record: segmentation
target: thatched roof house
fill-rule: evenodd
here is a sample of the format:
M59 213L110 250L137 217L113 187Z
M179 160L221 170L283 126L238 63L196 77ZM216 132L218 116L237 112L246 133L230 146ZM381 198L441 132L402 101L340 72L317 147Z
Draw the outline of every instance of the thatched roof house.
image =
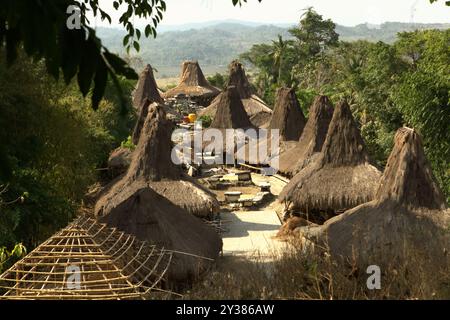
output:
M105 189L96 204L95 213L105 221L126 231L135 234L140 240L160 241L167 249L181 251L208 258L215 259L221 250L222 244L220 237L214 230L193 215L204 217L219 211L219 203L212 193L182 173L181 169L172 162L171 155L172 150L170 124L162 107L154 103L150 108L142 130L140 138L133 156L132 162L125 176ZM186 278L197 272L197 260L192 257L182 256L173 257L181 267L171 271L176 278Z
M263 163L267 164L269 154L270 156L272 148L271 141L271 130L275 129L279 130L279 139L280 143L277 155L278 155L285 150L287 141L298 141L299 138L304 128L306 121L299 104L294 90L289 88L278 88L277 93L276 103L271 120L268 124L267 140L262 141L253 148L248 144L243 147L245 150L245 162L253 164L259 164ZM258 155L260 150L266 150L263 160L258 157L251 160L249 152L251 148L254 152L253 155Z
M316 211L329 211L334 212L353 207L373 199L381 175L380 171L369 163L369 158L362 138L347 103L345 101L338 104L335 109L322 150L317 159L298 173L283 190L280 195L280 200L292 203L294 209L309 213Z
M194 180L183 173L180 167L174 164L171 157L172 149L171 135L173 124L166 119L164 109L160 106L153 103L150 108L144 124L141 130L139 141L133 155L132 161L126 176L122 181L131 181L142 180L156 191L177 205L194 215L200 217L208 217L218 212L220 206L214 195L207 189L199 184Z
M143 105L146 99L150 100L150 102L165 103L159 92L154 76L153 69L149 63L141 73L135 90L133 94L133 105L137 110Z
M373 256L381 255L386 259L394 258L418 252L428 254L433 258L433 264L443 257L450 248L450 241L448 233L450 225L450 212L447 208L444 197L436 182L429 164L425 157L421 138L417 132L408 128L400 128L395 137L395 145L388 160L386 168L378 186L377 192L374 200L347 211L343 214L327 221L320 229L319 235L322 241L327 242L332 255L348 258L354 255L363 260Z
M292 177L307 165L315 155L317 155L322 149L333 114L333 107L327 96L319 96L314 101L310 109L308 120L298 142L281 154L279 159L280 165L279 171L286 176Z
M163 98L172 98L180 94L183 94L192 98L193 100L202 105L208 105L220 92L220 90L209 83L205 77L199 65L198 61L185 61L182 65L182 70L181 74L180 83L174 88L169 90L163 94Z
M238 92L245 110L254 126L261 126L269 121L273 111L257 96L255 94L249 82L242 64L237 61L233 61L229 67L229 80L226 87L235 86ZM199 112L199 116L210 116L214 118L220 98L218 96L208 107Z

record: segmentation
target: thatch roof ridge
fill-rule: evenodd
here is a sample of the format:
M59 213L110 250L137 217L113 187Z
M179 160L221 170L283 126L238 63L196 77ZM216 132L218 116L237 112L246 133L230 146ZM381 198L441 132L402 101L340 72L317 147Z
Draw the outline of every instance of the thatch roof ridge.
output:
M268 129L280 129L280 140L287 141L299 139L306 123L306 120L304 116L294 90L291 88L278 88L276 96L276 102L270 123Z
M425 156L422 140L420 136L415 130L405 127L398 130L395 136L395 142L393 150L390 155L377 192L377 199L381 201L389 199L410 207L442 210L446 208L446 204L445 199L436 181L431 168Z
M146 98L152 102L164 103L164 101L160 94L156 81L154 76L153 69L149 63L141 73L135 90L133 94L133 104L136 109L140 108L143 104Z

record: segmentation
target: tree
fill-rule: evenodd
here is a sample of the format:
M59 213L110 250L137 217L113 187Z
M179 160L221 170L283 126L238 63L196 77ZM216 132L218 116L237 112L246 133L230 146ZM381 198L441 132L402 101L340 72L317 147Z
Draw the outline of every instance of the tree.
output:
M339 36L335 31L336 24L331 20L323 20L323 17L311 8L308 8L304 14L302 15L299 27L290 29L289 32L296 38L299 51L303 57L308 58L314 57L324 52L327 48L336 46L338 44Z
M402 73L398 82L392 91L392 96L402 113L407 125L417 128L422 133L427 154L432 163L434 171L450 201L450 76L450 53L449 49L450 35L450 29L442 31L435 30L419 31L411 33L404 33L399 35L400 39L395 45L399 55L409 64L408 70ZM422 44L418 46L414 46L414 50L411 49L411 44ZM412 52L416 59L409 59Z
M293 43L293 41L287 40L283 40L282 36L278 34L278 41L272 41L272 51L271 53L274 64L274 67L278 70L277 79L277 83L280 87L282 80L282 72L284 64L284 58L287 52L287 50Z

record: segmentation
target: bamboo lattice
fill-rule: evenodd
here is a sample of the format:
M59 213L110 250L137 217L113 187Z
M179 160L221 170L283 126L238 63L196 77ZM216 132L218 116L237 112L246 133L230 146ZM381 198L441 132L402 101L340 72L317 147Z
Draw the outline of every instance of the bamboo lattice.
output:
M159 286L162 282L172 260L172 252L138 240L134 236L126 234L90 218L80 217L39 246L0 276L0 299L96 299L100 300L123 299L146 299L151 292L159 290Z

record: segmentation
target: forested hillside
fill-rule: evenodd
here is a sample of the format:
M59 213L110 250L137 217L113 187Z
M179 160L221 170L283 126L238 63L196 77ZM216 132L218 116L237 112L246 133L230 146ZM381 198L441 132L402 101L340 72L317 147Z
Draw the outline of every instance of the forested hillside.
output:
M141 44L141 50L137 56L141 58L143 63L150 63L160 72L156 73L156 78L162 78L178 76L181 61L188 59L194 59L199 60L206 74L212 74L216 72L224 72L229 62L242 53L250 49L252 45L262 43L269 43L279 35L289 39L288 28L271 25L246 25L236 22L232 23L221 23L216 25L198 26L190 30L161 32L156 39L142 39ZM412 31L418 29L442 29L450 26L442 24L415 24L390 22L379 26L369 26L364 24L353 27L336 26L336 31L343 41L367 40L373 42L380 41L391 43L396 39L398 31ZM122 39L125 33L115 29L99 28L98 33L108 48L118 53L124 54ZM142 68L142 64L136 64L136 68Z

